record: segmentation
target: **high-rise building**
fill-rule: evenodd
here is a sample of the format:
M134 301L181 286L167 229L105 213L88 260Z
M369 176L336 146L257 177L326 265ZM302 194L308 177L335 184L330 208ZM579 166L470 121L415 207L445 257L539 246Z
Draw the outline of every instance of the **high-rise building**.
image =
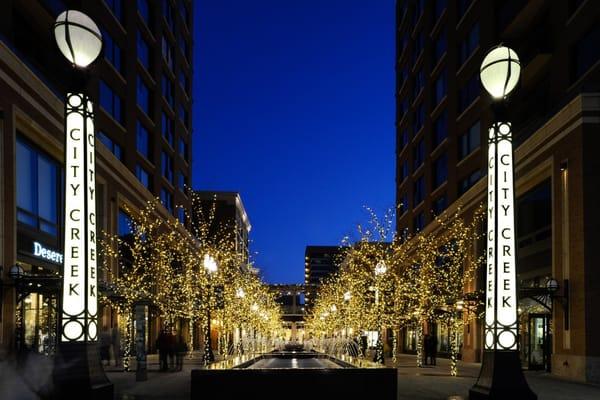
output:
M199 223L203 219L208 222L208 218L214 210L213 220L210 222L209 235L218 235L224 233L232 240L235 251L242 257L242 263L244 267L248 267L249 257L249 235L251 228L250 221L239 193L235 192L195 191L192 197L193 207L192 217L193 216L194 223Z
M97 233L124 234L129 230L126 208L134 212L158 196L164 205L157 212L164 218L185 218L177 205L189 209L190 201L184 190L191 180L191 149L192 127L191 108L193 4L191 0L31 0L3 2L0 18L0 194L0 276L5 288L0 303L0 354L24 348L48 354L53 353L56 340L56 306L62 260L64 191L64 98L72 83L72 70L54 42L53 25L58 15L68 9L76 9L90 16L101 29L104 51L88 72L87 91L94 105L96 140ZM118 325L118 316L104 307L98 329L110 329ZM151 312L149 324L153 327L148 342L151 349L159 322ZM16 280L10 270L24 273Z
M596 210L600 194L598 182L599 158L593 154L598 145L600 74L600 10L594 1L548 1L406 0L397 2L397 57L396 61L397 135L397 233L409 237L420 231L433 232L440 228L433 217L446 211L449 215L459 209L467 219L478 205L486 202L487 131L492 122L491 99L479 83L479 68L485 54L490 48L501 43L514 49L519 56L522 70L520 84L507 101L507 114L511 122L515 146L517 213L517 267L520 289L520 345L523 364L529 369L545 368L558 375L584 381L599 382L600 346L594 339L600 332L600 324L591 316L600 305L598 257L590 248L598 239L600 216ZM481 322L468 323L459 343L464 360L479 360L483 346ZM439 352L446 353L449 339L447 327L439 322L430 327L438 337ZM402 330L403 351L415 351L415 326ZM465 292L482 291L483 273ZM559 289L555 292L545 287L551 277L559 282ZM479 243L473 249L483 255L483 246Z
M312 305L311 300L315 299L316 291L323 280L337 271L342 261L342 254L339 246L315 246L311 245L306 247L305 252L305 303L308 310Z

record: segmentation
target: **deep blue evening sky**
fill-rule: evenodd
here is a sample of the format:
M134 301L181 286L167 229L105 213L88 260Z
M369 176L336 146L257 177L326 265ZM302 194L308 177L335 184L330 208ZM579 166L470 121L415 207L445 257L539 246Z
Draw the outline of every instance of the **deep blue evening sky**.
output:
M304 282L304 246L311 244L338 245L343 236L355 230L356 223L368 220L362 206L368 205L382 212L394 204L394 140L394 0L196 0L195 5L193 186L198 189L240 191L252 224L251 251L258 252L255 261L269 283Z

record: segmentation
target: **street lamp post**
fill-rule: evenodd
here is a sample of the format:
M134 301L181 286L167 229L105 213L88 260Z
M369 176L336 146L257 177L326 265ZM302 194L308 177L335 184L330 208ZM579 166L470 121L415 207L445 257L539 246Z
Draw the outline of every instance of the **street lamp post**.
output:
M381 316L381 307L380 303L382 303L381 299L379 299L379 281L382 276L387 272L387 267L384 261L382 260L377 263L377 264L374 270L376 282L375 289L375 303L377 314L376 313L377 321L377 340L375 350L375 362L382 364L385 362L384 355L384 351L382 338L382 328L380 320Z
M529 399L537 399L536 395L531 391L522 372L518 348L518 335L516 263L514 193L514 168L511 124L502 113L497 112L494 116L495 120L489 130L488 142L487 239L487 265L484 342L484 350L482 366L479 377L469 394L469 399L504 399L508 398ZM481 83L496 102L496 109L502 106L502 102L517 86L521 67L517 54L509 47L499 46L490 50L484 58L480 70Z
M58 48L73 68L65 105L65 197L64 260L62 296L59 319L59 350L53 375L60 398L80 398L90 396L94 398L113 398L113 386L108 380L101 366L98 350L98 311L95 190L95 141L93 105L85 90L85 81L88 68L99 55L102 49L102 37L97 26L91 18L79 11L69 10L59 14L54 25L54 35Z
M206 366L215 361L214 353L212 349L211 332L211 315L210 310L211 304L212 284L211 280L212 274L216 272L218 268L216 261L213 257L206 253L203 260L203 264L208 273L207 297L206 308L206 318L204 336L203 364Z

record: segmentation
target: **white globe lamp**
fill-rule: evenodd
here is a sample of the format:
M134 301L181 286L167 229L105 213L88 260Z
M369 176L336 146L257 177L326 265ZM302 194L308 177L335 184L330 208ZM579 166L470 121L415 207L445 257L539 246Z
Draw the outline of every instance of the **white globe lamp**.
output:
M504 99L514 90L518 83L521 69L520 61L515 51L505 46L498 46L489 51L482 62L480 69L480 73L481 83L489 94L495 99Z
M87 68L99 55L102 49L102 36L98 27L92 19L82 12L74 10L66 10L58 16L54 25L54 34L56 42L61 52L67 59L70 63L79 68Z

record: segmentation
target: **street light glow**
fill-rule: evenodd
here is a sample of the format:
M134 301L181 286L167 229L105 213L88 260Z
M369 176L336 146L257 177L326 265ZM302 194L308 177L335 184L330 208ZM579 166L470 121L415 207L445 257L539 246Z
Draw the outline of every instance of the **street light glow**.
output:
M87 68L99 55L102 48L102 37L99 29L92 19L82 12L74 10L66 10L57 17L54 27L54 36L59 49L64 56L74 65L80 68Z
M491 50L486 56L481 64L480 73L481 83L489 94L495 99L502 99L509 95L515 88L519 80L520 72L521 68L519 59L515 51L507 47L499 46Z

